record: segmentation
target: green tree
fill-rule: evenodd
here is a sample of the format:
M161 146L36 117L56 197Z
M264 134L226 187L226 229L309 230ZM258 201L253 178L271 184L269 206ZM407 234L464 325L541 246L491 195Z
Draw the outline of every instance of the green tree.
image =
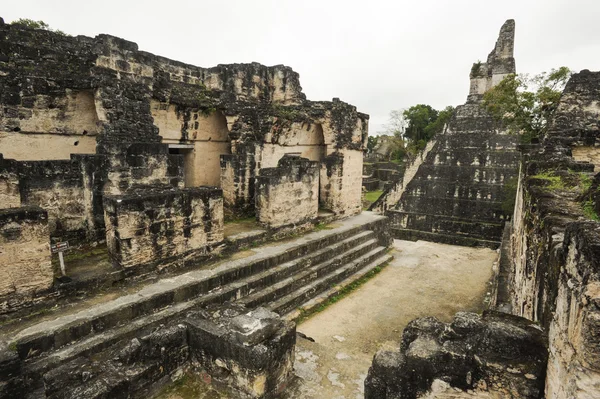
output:
M537 137L544 133L557 106L563 89L572 73L568 67L561 67L557 69L552 69L549 73L545 72L534 76L510 74L497 85L485 93L483 99L483 105L494 118L499 121L512 133L520 135L523 142L530 142L532 138Z
M378 140L378 136L368 136L367 148L367 152L370 153L372 153L374 148L376 145Z
M407 122L408 122L404 136L414 142L418 142L422 140L426 142L435 134L430 126L437 120L439 112L429 105L422 104L418 104L403 111L403 115Z
M425 148L427 142L435 136L443 131L444 126L448 123L454 112L454 107L449 106L440 111L435 109L429 105L422 104L418 104L407 109L391 111L389 122L386 126L385 134L396 137L393 154L393 159L400 160L408 153L414 155Z
M21 18L10 23L13 24L23 25L31 28L40 29L50 30L50 28L48 24L41 20L37 21L31 19L25 18Z

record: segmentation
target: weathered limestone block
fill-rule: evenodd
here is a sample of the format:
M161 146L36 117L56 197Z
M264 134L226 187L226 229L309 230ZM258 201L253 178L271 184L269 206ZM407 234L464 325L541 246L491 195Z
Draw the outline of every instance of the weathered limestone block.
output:
M50 248L50 238L47 212L37 207L22 207L18 208L0 209L0 307L8 310L30 300L36 294L52 287L54 275L51 263Z
M263 308L259 308L249 312L246 309L230 306L195 314L185 320L189 330L189 343L192 363L204 375L203 379L235 393L235 397L246 398L276 398L281 394L293 375L294 350L296 335L295 324L281 319L278 315Z
M112 195L126 194L148 190L169 190L175 188L184 188L183 156L179 155L171 155L167 145L156 143L135 143L127 146L125 150L119 146L111 146L110 150L116 152L109 156L111 165L107 178L108 182L104 187L104 193Z
M564 240L565 262L560 275L556 300L556 308L549 329L549 360L546 384L546 398L588 398L600 396L600 310L598 306L600 301L600 227L597 223L581 222L568 225Z
M441 380L460 391L472 390L484 397L497 397L519 399L537 399L542 396L547 357L546 338L539 327L525 319L497 312L485 312L482 316L465 312L457 314L451 324L445 324L432 317L421 318L413 321L404 329L400 351L381 351L376 354L365 382L365 399L408 399L425 397L431 389L435 380Z
M254 143L248 143L246 144L236 145L235 154L221 155L220 161L221 171L220 182L223 190L224 206L228 213L227 216L236 215L245 215L250 213L254 210L255 178L258 172L257 153L260 153L260 148Z
M29 206L38 206L48 211L48 224L51 236L65 240L82 241L103 239L103 213L101 205L101 190L106 179L105 158L98 155L72 155L71 160L33 161L20 161L0 158L0 207Z
M319 205L318 201L319 191L319 168L317 162L295 156L285 155L279 162L277 168L263 168L256 180L256 204L257 218L260 223L270 228L278 228L291 225L299 225L312 221L317 217Z
M215 246L223 241L223 203L221 190L214 188L194 188L179 190L152 192L120 196L104 196L105 219L109 254L115 265L126 268L144 265L152 265L163 266L208 254Z
M344 215L348 216L360 213L362 209L361 197L362 189L362 153L357 151L347 150L341 150L328 155L321 164L320 177L320 203L322 207L333 212L338 215Z
M0 208L4 208L21 207L21 201L19 187L19 180L17 162L4 159L3 154L0 154Z

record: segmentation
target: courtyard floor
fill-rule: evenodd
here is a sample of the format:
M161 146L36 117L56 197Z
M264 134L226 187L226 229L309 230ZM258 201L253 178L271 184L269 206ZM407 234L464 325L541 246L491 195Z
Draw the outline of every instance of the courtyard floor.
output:
M376 276L351 294L300 324L296 329L316 342L297 337L295 369L297 377L286 392L285 399L363 399L363 383L374 354L381 348L393 349L397 347L403 329L411 320L423 316L434 316L447 323L457 311L483 311L489 291L493 265L497 257L497 252L489 249L470 248L431 243L423 241L413 242L395 240L393 247L395 259ZM163 393L159 398L178 399L223 398L213 390L190 378Z

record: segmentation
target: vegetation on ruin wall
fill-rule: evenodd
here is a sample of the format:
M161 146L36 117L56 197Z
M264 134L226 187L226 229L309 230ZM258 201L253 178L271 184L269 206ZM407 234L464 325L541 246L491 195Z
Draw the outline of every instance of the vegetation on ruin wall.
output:
M547 129L550 121L556 109L563 90L572 73L568 67L561 67L548 72L544 72L534 76L530 76L526 74L511 74L507 76L497 85L485 93L483 99L483 105L494 118L499 121L513 134L519 134L523 143L529 143L534 138L540 137Z
M51 31L58 34L67 35L63 31L56 29L51 28L47 23L41 20L37 21L31 19L25 18L21 18L11 22L11 25L21 25L26 26L30 28L37 29L41 29Z
M479 60L475 63L474 63L471 69L471 77L475 77L480 76L481 68L483 64L482 61Z
M577 173L572 171L560 172L552 170L544 170L535 175L530 178L541 180L545 182L543 189L549 192L556 191L564 191L575 192L578 197L578 201L581 207L583 214L590 220L600 221L600 218L596 210L596 199L598 196L598 187L593 186L593 181L589 174L582 172Z

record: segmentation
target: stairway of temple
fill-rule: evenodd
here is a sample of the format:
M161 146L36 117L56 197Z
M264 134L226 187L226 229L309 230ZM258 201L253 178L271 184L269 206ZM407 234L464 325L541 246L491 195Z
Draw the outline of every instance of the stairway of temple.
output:
M494 49L489 55L486 63L475 63L470 74L471 88L466 104L457 107L443 133L436 136L434 147L423 156L423 161L412 179L404 179L401 189L393 192L401 192L400 199L385 209L390 217L395 239L426 240L437 242L469 246L482 246L496 248L500 245L504 222L511 216L503 208L502 204L506 196L504 186L517 176L517 168L519 157L517 149L517 136L509 133L487 112L482 104L484 93L508 75L516 72L515 61L513 56L515 27L514 21L509 20L502 27ZM380 201L385 204L392 202L384 198Z

